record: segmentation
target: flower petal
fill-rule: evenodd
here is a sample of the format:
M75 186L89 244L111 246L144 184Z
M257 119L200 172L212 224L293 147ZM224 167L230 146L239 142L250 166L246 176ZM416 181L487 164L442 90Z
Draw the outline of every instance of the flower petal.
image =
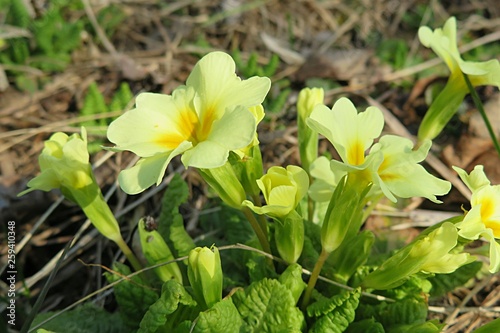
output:
M162 180L167 167L171 160L171 159L192 147L191 142L183 142L180 146L170 153L159 154L139 160L133 168L126 169L120 172L118 180L119 179L120 186L126 194L137 194L142 192L155 183L159 185Z
M195 113L189 105L189 99L192 98L193 92L189 89L180 88L176 90L172 96L160 94L148 93L143 93L138 96L136 101L137 107L125 113L110 124L107 135L109 140L117 145L115 149L131 151L141 157L149 157L160 153L164 153L172 151L184 141L189 140L194 131L194 127L198 121Z
M237 106L231 110L227 110L222 118L214 122L212 129L207 139L207 141L215 142L221 146L225 147L229 150L234 150L244 148L252 142L254 138L256 130L256 119L249 110L242 106Z
M379 151L383 154L383 162L378 166L376 181L386 196L385 186L395 195L402 198L407 198L417 196L424 197L434 202L440 202L435 195L443 195L449 192L451 185L449 182L439 179L427 172L422 166L417 163L425 159L430 148L431 142L426 140L417 151L412 150L413 144L411 140L391 135L385 135L380 140L372 149L373 153Z
M490 181L489 180L484 172L484 166L480 165L476 165L469 175L468 175L466 171L462 169L455 166L451 167L457 172L459 176L468 188L473 192L474 192L485 186L490 185Z
M383 128L384 124L383 116L380 110L374 107L368 107L365 112L358 113L352 102L346 98L340 98L334 105L331 111L323 105L316 106L307 122L310 127L326 137L334 146L344 162L353 165L361 165L364 161L365 151L373 144L373 139L379 136Z
M438 28L433 31L429 28L425 26L419 28L418 32L418 36L421 42L424 46L429 47L444 61L452 72L456 71L459 67L459 62L461 59L457 46L456 39L456 21L455 17L450 17L445 23L443 29Z
M200 119L204 119L210 117L214 119L218 119L224 111L226 107L240 105L247 107L254 106L262 103L266 95L270 88L270 80L266 77L254 77L242 81L235 73L235 64L233 59L228 54L221 52L211 52L202 58L194 67L186 82L186 85L194 88L197 92L197 97L195 101L196 108L199 113ZM207 114L214 111L218 115L212 116Z

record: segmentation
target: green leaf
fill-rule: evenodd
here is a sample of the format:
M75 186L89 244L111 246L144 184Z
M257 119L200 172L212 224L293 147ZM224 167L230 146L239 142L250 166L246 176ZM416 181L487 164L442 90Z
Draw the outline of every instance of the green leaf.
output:
M99 90L98 86L94 81L88 86L88 91L85 97L82 109L80 111L80 116L89 116L108 112L108 109L102 94ZM91 126L106 125L105 120L101 119L103 121L91 120L85 121L81 123L81 126Z
M280 275L279 279L280 283L284 285L288 290L290 290L297 303L302 293L306 287L306 285L302 278L302 268L299 264L295 263L287 267L287 269Z
M344 292L329 298L323 298L307 307L307 313L309 317L317 317L309 332L327 332L340 333L344 331L355 318L355 311L358 306L361 293L360 289L356 289Z
M386 330L402 325L411 325L424 323L427 317L427 305L424 300L410 299L406 299L399 301L390 303L388 302L381 302L375 305L365 304L361 303L356 313L357 317L357 320L373 318L382 324Z
M401 325L390 329L387 333L404 333L408 332L415 333L439 333L446 324L440 324L437 320L428 321L423 323L418 323L411 325Z
M498 318L494 320L485 325L484 325L480 328L472 332L475 333L493 333L500 332L500 318Z
M42 329L36 330L41 332L48 331L53 332L92 333L115 333L130 332L124 327L121 317L116 313L112 314L101 308L91 303L87 303L72 310L64 312L48 322L42 325ZM55 312L48 312L37 315L31 326L32 328L57 313Z
M344 332L349 333L385 333L383 326L372 318L368 319L365 319L358 322L355 322L349 325L348 329Z
M150 266L153 266L162 263L166 263L175 259L172 254L170 249L166 244L161 235L155 230L150 230L146 228L145 221L153 218L147 217L140 220L138 224L138 230L142 251ZM153 269L162 282L173 279L182 284L183 277L177 262L171 262Z
M177 310L180 303L189 306L196 306L196 303L190 295L181 284L173 280L169 280L164 283L162 287L162 291L160 297L149 308L140 322L140 327L137 333L153 333L157 331L159 327L163 326L167 321L167 316Z
M133 95L129 85L127 82L122 82L119 87L119 88L115 93L109 105L109 111L118 111L125 110L125 109L133 98Z
M179 206L187 200L189 192L187 185L179 174L174 174L174 175L162 199L162 210L159 219L158 231L166 242L169 248L173 250L174 257L178 257L187 256L189 253L195 246L194 242L185 229L182 216L179 212Z
M349 240L345 241L332 253L328 259L328 264L334 268L336 272L336 276L344 283L353 275L360 266L365 264L371 252L372 246L375 240L375 237L372 232L365 230Z
M301 265L309 269L312 269L317 261L321 250L320 236L321 234L321 227L314 223L306 220L304 222L304 228L305 234L303 251L300 260Z
M148 286L138 274L128 279L124 280L114 286L114 292L116 300L119 306L119 312L125 324L132 329L138 329L141 321L151 304L153 304L158 298L157 292L149 288ZM105 275L109 283L110 283L120 280L124 276L131 274L130 268L127 266L118 262L114 262L113 268L119 275L108 273L106 271Z
M193 331L195 333L229 333L238 332L242 324L242 319L231 298L228 298L216 303L213 307L206 311L200 313Z
M428 279L432 285L432 288L430 292L431 297L440 297L460 286L462 286L468 281L476 275L481 268L483 264L477 261L460 267L454 272L449 274L436 274L435 276L428 278Z
M294 298L290 290L278 281L273 279L264 279L253 283L243 291L241 290L237 292L233 295L233 300L244 322L240 332L300 332L304 322L304 318L302 312L296 307Z
M107 37L112 37L116 30L125 19L126 15L119 5L111 5L104 8L97 13L96 17L100 27L104 30Z

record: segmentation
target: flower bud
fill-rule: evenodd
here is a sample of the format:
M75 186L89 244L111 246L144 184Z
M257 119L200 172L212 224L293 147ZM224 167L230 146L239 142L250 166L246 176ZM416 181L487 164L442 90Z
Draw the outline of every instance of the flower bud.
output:
M275 219L275 240L278 251L282 259L284 259L289 264L295 263L301 255L304 243L304 223L302 217L294 210L284 218Z
M297 120L298 124L298 134L299 148L301 163L305 170L309 173L309 165L317 158L318 152L318 133L309 128L306 123L306 120L310 115L315 106L323 103L324 97L324 90L321 88L304 88L299 92L297 103L297 112L298 116Z
M95 181L89 161L89 154L87 148L87 137L86 130L82 126L81 135L75 133L69 136L61 132L54 133L44 144L45 146L39 157L39 162L41 174L33 179L26 185L30 188L17 195L21 196L35 190L49 191L53 189L60 189L65 197L77 203L100 233L106 237L116 242L123 242L117 221L103 197L99 187Z
M295 209L300 201L306 195L309 185L309 179L307 173L301 168L297 166L289 165L286 169L282 167L274 166L269 169L266 175L257 180L257 184L263 193L267 205L260 207L256 207L249 200L242 203L258 214L265 214L275 218L281 218L286 216Z
M158 231L154 230L147 230L144 220L152 218L148 217L140 220L138 228L141 245L143 253L150 265L154 265L165 262L172 261L174 257L170 249ZM154 268L155 272L161 281L165 282L168 280L174 279L182 285L182 274L177 263L178 262L173 262Z
M188 277L190 284L193 289L194 296L197 301L202 307L207 309L211 307L222 299L223 274L222 272L219 251L214 245L210 249L206 247L198 247L192 250L191 251L188 258Z

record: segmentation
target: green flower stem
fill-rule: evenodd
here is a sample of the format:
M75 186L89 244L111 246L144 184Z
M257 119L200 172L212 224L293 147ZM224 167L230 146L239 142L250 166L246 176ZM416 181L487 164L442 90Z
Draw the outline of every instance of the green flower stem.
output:
M488 130L490 136L496 149L499 156L500 156L500 145L495 134L490 122L486 114L482 103L467 74L463 73L464 78L470 93L475 105L482 117Z
M261 229L264 233L267 240L267 223L266 219L264 215L259 215L259 224ZM258 206L262 206L262 201L259 195L252 195L253 202Z
M139 271L143 269L142 265L139 262L137 258L125 241L121 238L116 240L115 241L115 242L126 257L134 269L135 271Z
M309 279L305 293L302 301L302 305L301 307L304 312L306 308L309 304L311 295L314 288L318 279L320 273L325 262L329 256L330 252L325 251L324 247L316 263Z
M268 231L264 232L264 231L251 210L247 207L242 207L241 209L244 214L254 230L264 251L272 255L270 245L266 235Z

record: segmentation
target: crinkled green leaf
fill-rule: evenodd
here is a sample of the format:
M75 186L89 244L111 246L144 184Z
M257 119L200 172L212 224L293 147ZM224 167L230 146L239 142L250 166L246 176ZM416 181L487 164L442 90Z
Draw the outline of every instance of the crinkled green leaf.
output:
M394 327L401 325L412 325L422 323L424 323L427 317L427 305L424 300L410 299L406 299L391 303L387 302L381 302L377 304L366 304L362 303L357 310L356 315L357 320L372 318L381 323L386 331Z
M181 284L174 280L168 280L163 285L160 297L149 308L140 322L140 327L137 333L153 333L157 331L159 327L163 326L167 321L167 316L177 310L180 303L189 306L196 306L196 303L188 292L184 288Z
M318 332L325 332L340 333L344 331L355 318L355 311L359 303L359 298L361 294L360 288L349 291L347 291L329 298L323 298L307 307L307 313L309 317L317 317L309 332L313 333Z
M232 297L235 304L243 320L243 325L239 332L300 332L304 322L304 318L302 313L295 305L295 301L290 290L278 281L273 279L265 279L252 283L247 289L236 292Z
M150 288L146 282L144 282L140 275L135 275L129 279L125 279L114 286L114 294L119 307L120 314L125 324L132 329L138 329L141 321L144 315L152 304L158 299L158 293ZM124 276L131 274L130 268L127 266L116 261L112 269L121 275L106 273L104 273L109 283L119 280Z
M172 249L175 257L180 257L187 256L189 253L195 246L194 242L185 229L182 216L179 212L179 206L187 200L189 192L187 185L181 177L181 176L175 173L166 191L162 200L162 210L159 221L158 231L166 242L170 249Z
M358 322L351 323L345 332L348 333L385 333L383 326L372 318L368 319L365 319Z
M435 276L428 278L428 279L432 285L431 293L431 297L439 297L453 290L458 287L463 285L477 274L477 273L481 268L483 264L477 261L460 267L454 272L449 274L436 274Z
M194 328L193 333L229 333L238 332L242 324L241 317L231 298L227 298L217 303L211 308L199 314L198 320Z
M57 317L42 325L43 330L41 329L37 330L37 332L53 332L92 333L119 333L132 332L126 329L120 316L116 313L111 314L105 310L91 303L87 303L72 310L62 313ZM37 315L31 327L33 327L52 316L57 312L48 312Z
M437 320L428 321L423 323L418 323L411 325L401 325L391 328L387 333L405 333L409 332L414 333L439 333L446 324L440 324Z

